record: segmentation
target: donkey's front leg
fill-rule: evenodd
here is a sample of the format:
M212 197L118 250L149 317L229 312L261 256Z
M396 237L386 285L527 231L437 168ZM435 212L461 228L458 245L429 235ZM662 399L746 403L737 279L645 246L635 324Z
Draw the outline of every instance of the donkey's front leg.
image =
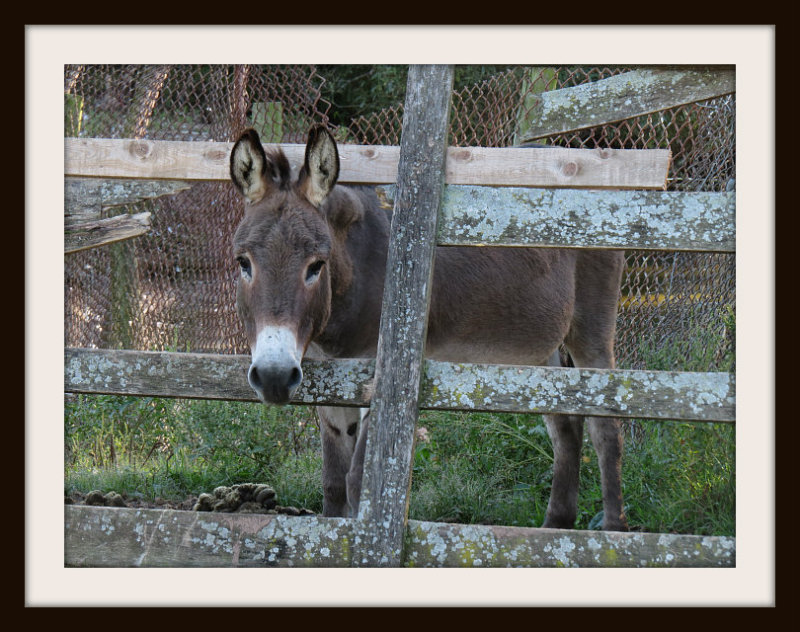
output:
M352 517L357 517L358 513L362 483L365 453L369 422L369 408L362 408L360 411L361 425L359 435L350 469L346 477L347 489L347 497L348 503Z
M350 517L351 513L347 500L347 475L350 470L356 443L361 415L358 408L326 407L317 407L320 422L323 459L322 481L323 485L323 516L338 517Z

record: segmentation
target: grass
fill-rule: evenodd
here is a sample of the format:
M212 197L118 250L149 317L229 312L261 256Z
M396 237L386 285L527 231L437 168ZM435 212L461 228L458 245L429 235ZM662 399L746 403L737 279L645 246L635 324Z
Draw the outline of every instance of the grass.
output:
M314 409L298 406L278 408L242 403L79 395L67 403L65 492L113 491L148 500L160 498L177 501L225 485L244 482L268 482L276 491L279 503L321 511L321 457ZM418 425L426 430L426 440L416 441L409 517L431 521L539 527L544 519L552 476L552 446L540 416L422 411ZM733 425L677 422L628 423L622 484L631 528L644 531L724 535L735 535L735 434ZM596 456L587 435L582 455L577 529L596 528L599 523L602 497Z
M417 445L412 483L410 517L419 519L518 526L539 526L543 522L549 496L552 473L552 447L540 416L449 413L422 413L419 423L427 429L431 442ZM634 439L628 437L623 465L623 487L628 518L632 529L651 532L735 535L735 430L732 425L676 422L643 422ZM587 435L584 442L581 461L581 481L576 529L596 528L601 521L602 497L597 459Z
M113 491L152 501L158 498L177 500L211 490L218 486L246 482L268 482L275 489L282 504L301 506L320 512L322 506L319 488L321 461L314 409L302 407L276 409L248 403L110 396L79 395L67 399L65 406L65 494L94 490Z

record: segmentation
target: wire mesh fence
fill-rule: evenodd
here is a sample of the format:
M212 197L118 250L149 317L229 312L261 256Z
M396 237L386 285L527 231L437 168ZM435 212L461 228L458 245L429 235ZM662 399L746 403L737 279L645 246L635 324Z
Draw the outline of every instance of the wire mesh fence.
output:
M65 260L65 342L66 346L230 353L249 352L234 309L236 268L230 251L233 232L244 208L228 182L200 182L183 192L123 208L123 212L152 211L150 232L135 239L69 255ZM248 126L255 127L265 142L303 143L312 123L330 124L331 104L322 96L325 79L314 66L142 66L65 66L65 136L232 141ZM692 370L728 369L734 348L735 255L678 252L628 251L620 302L617 349L618 367ZM687 191L726 191L735 185L735 97L730 95L576 132L537 139L535 143L586 148L670 148L673 160L667 189ZM573 86L625 72L627 68L514 68L453 92L450 145L500 147L520 144L526 113L544 90ZM400 144L403 108L403 103L355 118L333 130L339 141L360 144Z

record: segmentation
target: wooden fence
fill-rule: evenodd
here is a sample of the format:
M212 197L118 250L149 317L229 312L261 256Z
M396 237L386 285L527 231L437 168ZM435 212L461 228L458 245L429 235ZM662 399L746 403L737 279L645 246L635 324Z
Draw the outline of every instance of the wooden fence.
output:
M670 157L667 151L448 148L446 144L453 68L442 66L411 66L400 148L342 146L342 181L384 184L382 194L395 206L378 350L375 361L342 360L304 361L305 382L293 402L372 407L359 515L355 519L232 514L78 506L65 506L65 563L69 566L483 566L735 566L735 537L539 529L435 523L407 520L415 423L420 408L523 412L553 412L641 418L723 422L735 421L735 377L729 374L503 366L433 362L423 359L432 260L436 244L583 247L734 251L734 195L729 193L676 193L633 189L663 189ZM65 349L65 390L69 392L124 394L256 401L246 381L247 357L182 353ZM66 139L65 175L89 178L227 179L227 161L232 144ZM663 108L732 91L732 83L718 74L674 73L681 90L667 91ZM303 148L284 145L291 160L299 163ZM365 385L375 377L371 402L365 396ZM614 77L614 99L626 83ZM142 193L137 187L136 196L170 193L168 189ZM654 76L661 83L671 79L663 70ZM635 87L649 77L637 72ZM694 92L686 86L690 79L700 86ZM540 130L544 122L531 122L528 128Z

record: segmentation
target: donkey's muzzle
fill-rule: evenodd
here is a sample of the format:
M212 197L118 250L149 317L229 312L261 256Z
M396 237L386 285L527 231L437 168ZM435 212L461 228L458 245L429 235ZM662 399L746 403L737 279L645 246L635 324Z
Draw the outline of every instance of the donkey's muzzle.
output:
M289 367L273 365L262 367L252 363L248 373L248 382L262 401L275 404L284 404L289 402L302 380L302 370L299 365Z
M266 326L262 329L253 348L252 361L248 373L248 382L261 400L266 403L284 404L289 401L301 383L303 375L301 367L302 351L298 346L297 340L293 332L285 327Z

